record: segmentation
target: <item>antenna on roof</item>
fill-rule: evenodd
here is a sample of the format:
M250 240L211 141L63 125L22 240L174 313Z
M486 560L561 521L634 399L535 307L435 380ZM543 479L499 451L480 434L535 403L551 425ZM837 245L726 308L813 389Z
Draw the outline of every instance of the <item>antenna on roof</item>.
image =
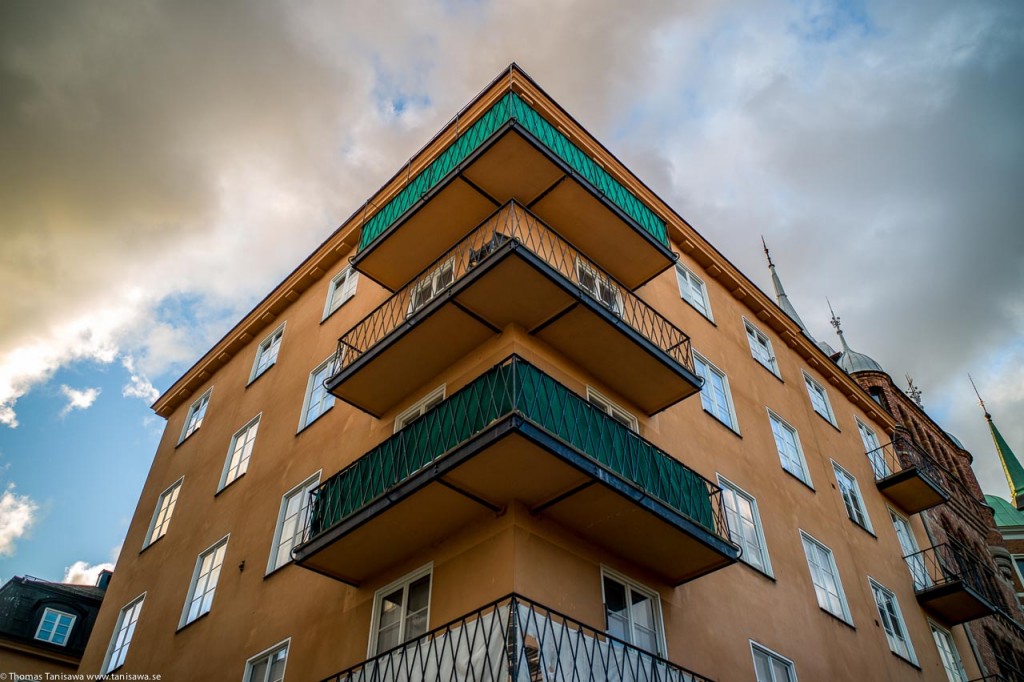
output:
M922 399L922 392L914 383L912 378L909 374L905 374L908 384L907 394L918 406L923 408Z

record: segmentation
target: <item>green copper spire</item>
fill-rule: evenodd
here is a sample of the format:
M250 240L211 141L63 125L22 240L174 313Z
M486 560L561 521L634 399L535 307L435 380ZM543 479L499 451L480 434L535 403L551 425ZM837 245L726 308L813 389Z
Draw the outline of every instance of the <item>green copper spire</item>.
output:
M997 428L980 395L971 377L969 376L989 426L996 449L1002 463L1011 494L1011 501L1017 509L1024 510L1024 468L1013 452L1010 447Z

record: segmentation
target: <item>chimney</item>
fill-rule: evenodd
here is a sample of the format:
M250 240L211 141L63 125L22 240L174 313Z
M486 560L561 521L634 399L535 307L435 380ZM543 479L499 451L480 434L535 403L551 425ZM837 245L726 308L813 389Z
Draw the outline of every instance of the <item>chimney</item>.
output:
M111 570L102 570L98 576L96 582L96 586L104 590L106 590L109 585L110 580L113 574Z

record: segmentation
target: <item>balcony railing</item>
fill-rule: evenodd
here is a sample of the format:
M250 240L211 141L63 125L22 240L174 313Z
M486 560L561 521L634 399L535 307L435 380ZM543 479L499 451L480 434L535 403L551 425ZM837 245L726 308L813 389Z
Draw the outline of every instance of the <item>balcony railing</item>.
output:
M517 415L597 464L608 475L657 500L725 541L729 537L720 488L516 355L500 363L312 490L304 538L308 542L388 493L400 483L442 459L446 453L474 438L501 418Z
M548 608L513 594L490 604L408 642L327 678L324 682L437 682L510 680L516 682L566 681L579 682L712 682L708 678L681 667L659 656L583 624Z
M409 318L450 289L505 245L526 249L578 287L581 293L598 303L689 371L693 371L690 341L688 336L658 312L604 271L518 203L512 201L499 210L347 332L340 338L332 377L350 366L366 352L405 324Z
M949 622L960 622L987 615L1000 608L1002 601L999 579L992 568L964 547L949 541L907 556L905 560L910 571L919 600L938 606Z
M938 485L945 485L945 477L939 465L914 441L901 433L897 433L892 442L870 451L866 453L871 463L876 481L881 481L905 469L915 468Z
M526 103L516 93L508 93L463 133L444 152L410 180L406 186L367 220L362 229L359 250L363 250L380 236L426 194L470 157L472 153L509 122L515 122L595 189L634 221L655 240L664 246L668 246L666 225L654 212Z

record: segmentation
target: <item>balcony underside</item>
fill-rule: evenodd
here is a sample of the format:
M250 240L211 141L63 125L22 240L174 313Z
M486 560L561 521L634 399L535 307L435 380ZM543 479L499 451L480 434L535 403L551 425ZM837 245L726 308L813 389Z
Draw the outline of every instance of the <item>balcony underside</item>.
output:
M516 122L510 122L501 127L464 162L434 187L352 260L355 267L393 292L408 282L428 264L499 207L514 198L556 229L562 236L631 290L662 272L675 261L671 251L630 218Z
M988 600L961 580L955 579L917 592L918 602L933 615L950 626L967 622L993 614L996 609Z
M522 502L534 513L607 550L649 570L673 584L680 584L735 562L736 549L694 521L614 475L542 429L515 414L503 418L347 518L295 550L298 564L355 586L420 551L438 543L473 522L492 517L514 501ZM700 521L710 524L711 505L706 507L709 518Z
M650 415L700 391L700 379L590 296L530 251L510 242L441 294L413 314L389 335L329 380L328 389L339 398L379 418L417 388L513 323L532 333Z
M907 514L915 514L944 503L949 499L945 490L917 467L913 466L901 470L887 477L877 481L877 486L880 491L897 506Z

